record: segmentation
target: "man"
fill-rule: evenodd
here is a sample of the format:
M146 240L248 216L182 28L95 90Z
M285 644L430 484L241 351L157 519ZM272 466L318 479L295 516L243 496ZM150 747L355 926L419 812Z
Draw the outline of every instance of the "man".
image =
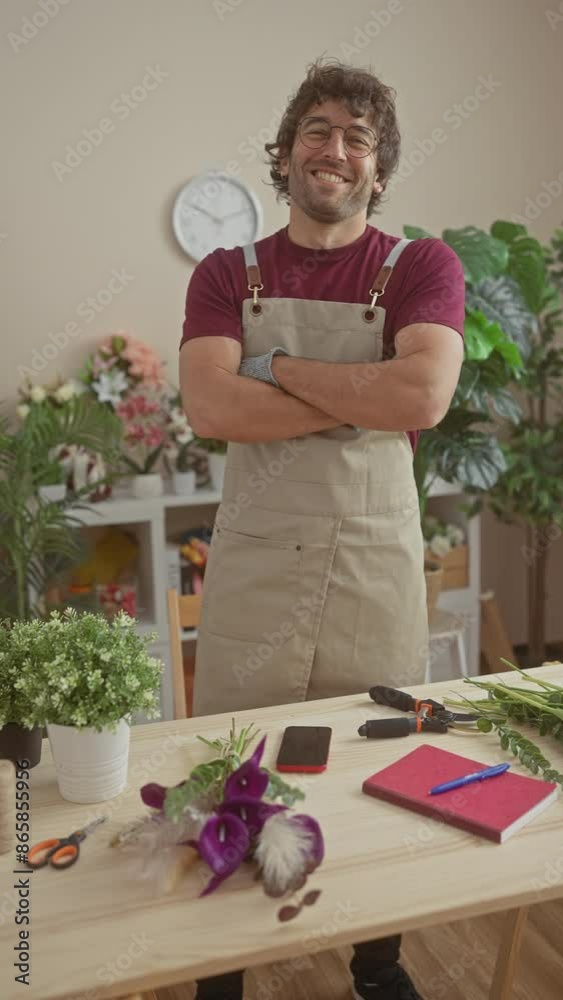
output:
M346 65L314 63L286 110L275 142L266 145L274 188L290 205L289 226L252 246L212 252L195 270L188 289L180 365L184 406L196 434L229 441L223 498L216 519L206 576L196 662L194 715L364 692L374 683L405 684L423 682L426 667L427 621L419 504L413 474L413 450L419 430L436 425L446 413L458 379L463 356L464 280L459 258L440 239L403 240L366 225L398 163L400 140L392 91L370 73ZM399 962L400 935L356 946L351 966L356 997L368 1000L415 1000L419 995ZM242 972L199 982L197 1000L242 998Z

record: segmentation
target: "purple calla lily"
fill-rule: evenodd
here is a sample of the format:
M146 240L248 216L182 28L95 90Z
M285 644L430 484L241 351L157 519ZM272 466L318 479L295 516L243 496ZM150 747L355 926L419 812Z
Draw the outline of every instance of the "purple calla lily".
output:
M242 795L219 804L216 811L221 815L228 813L236 816L244 822L251 838L259 833L270 816L282 811L287 810L287 806L265 802L250 795Z
M225 785L224 800L226 801L243 795L261 799L267 788L269 781L269 777L267 771L259 767L260 762L263 754L266 738L265 736L258 745L252 756L227 778Z
M226 813L219 816L213 816L208 819L200 834L198 842L198 849L201 857L209 866L214 873L214 877L200 895L204 896L215 890L219 885L241 865L244 860L249 847L249 836L245 823L237 816L231 813Z
M152 808L162 811L164 808L164 802L166 795L170 788L154 782L148 783L141 787L140 792L141 798L144 804ZM186 783L184 779L176 785L171 787L177 788Z

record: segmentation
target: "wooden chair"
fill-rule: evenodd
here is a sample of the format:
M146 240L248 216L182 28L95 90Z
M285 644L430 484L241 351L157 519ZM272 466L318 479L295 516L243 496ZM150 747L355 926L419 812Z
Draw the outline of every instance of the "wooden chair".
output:
M174 712L174 719L188 718L181 633L182 629L195 628L199 624L201 611L201 595L179 595L175 589L167 589L167 602L172 671Z

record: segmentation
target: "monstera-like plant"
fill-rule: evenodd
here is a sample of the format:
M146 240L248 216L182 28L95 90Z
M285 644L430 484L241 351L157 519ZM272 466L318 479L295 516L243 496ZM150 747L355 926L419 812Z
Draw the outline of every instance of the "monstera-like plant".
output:
M534 320L517 281L509 270L509 256L505 242L493 235L471 226L458 230L445 230L441 237L457 254L463 266L466 284L466 314L464 331L465 353L459 382L447 414L437 426L421 433L414 459L414 469L423 517L429 492L436 478L460 484L466 493L483 494L490 490L507 467L507 461L497 435L498 424L518 424L522 415L521 407L513 395L513 387L520 377ZM430 232L405 225L405 235L411 238L431 237Z

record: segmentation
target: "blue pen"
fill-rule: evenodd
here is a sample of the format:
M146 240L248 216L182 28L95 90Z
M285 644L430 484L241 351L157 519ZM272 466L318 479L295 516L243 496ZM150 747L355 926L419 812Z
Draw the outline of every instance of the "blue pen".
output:
M428 794L432 795L441 793L461 787L465 785L504 773L511 767L510 763L505 763L484 769L436 786L431 789Z

